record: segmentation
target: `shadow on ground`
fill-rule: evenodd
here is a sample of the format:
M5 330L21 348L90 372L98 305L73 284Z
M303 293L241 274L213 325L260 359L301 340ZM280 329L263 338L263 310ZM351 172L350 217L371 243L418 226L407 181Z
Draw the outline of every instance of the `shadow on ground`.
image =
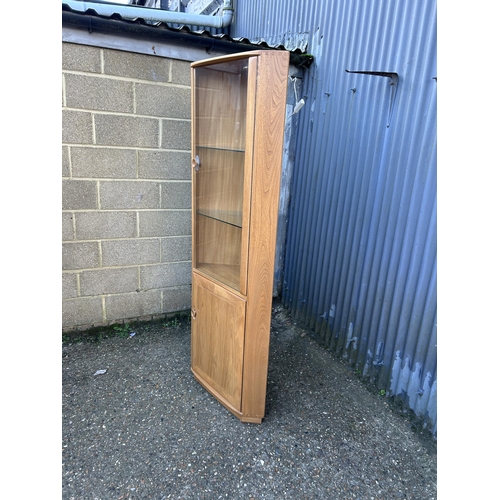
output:
M386 399L368 390L350 369L291 322L279 304L274 304L272 321L266 415L261 425L243 424L222 406L195 381L190 371L190 321L143 324L134 329L135 335L129 338L112 337L93 342L63 342L62 499L69 499L358 499L435 499L437 472L436 444L430 434L418 429ZM107 370L103 375L94 375L99 370Z

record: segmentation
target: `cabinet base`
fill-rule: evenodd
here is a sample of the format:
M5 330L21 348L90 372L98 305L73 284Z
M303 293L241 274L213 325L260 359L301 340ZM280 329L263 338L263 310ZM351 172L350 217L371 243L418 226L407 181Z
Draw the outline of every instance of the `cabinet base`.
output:
M253 417L241 416L240 419L242 423L246 423L261 424L262 422L262 418L257 417Z
M243 423L261 424L263 417L245 415L230 403L222 396L216 391L212 388L210 384L204 381L203 377L199 376L192 368L191 370L195 379L201 385L216 399L228 410L235 416Z

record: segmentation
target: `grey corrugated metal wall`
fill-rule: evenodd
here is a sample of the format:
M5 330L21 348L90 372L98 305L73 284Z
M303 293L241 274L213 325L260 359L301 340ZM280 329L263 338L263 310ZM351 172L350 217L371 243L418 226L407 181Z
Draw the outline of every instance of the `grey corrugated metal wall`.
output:
M310 2L284 0L283 2L239 1L231 36L282 44L288 48L303 47L316 58L313 65L305 71L302 90L308 101L299 114L283 279L282 300L297 320L310 327L321 341L350 362L379 389L402 400L436 434L437 324L436 273L436 0L367 2L363 0L325 0ZM345 70L397 73L380 75L349 73Z

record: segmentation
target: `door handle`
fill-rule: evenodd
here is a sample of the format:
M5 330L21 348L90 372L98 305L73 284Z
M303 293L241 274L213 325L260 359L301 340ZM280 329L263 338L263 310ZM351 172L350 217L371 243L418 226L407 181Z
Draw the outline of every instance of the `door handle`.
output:
M192 159L192 168L197 171L199 170L200 166L200 160L198 155L196 155L195 158Z
M196 319L196 311L193 309L191 309L191 315L192 319Z

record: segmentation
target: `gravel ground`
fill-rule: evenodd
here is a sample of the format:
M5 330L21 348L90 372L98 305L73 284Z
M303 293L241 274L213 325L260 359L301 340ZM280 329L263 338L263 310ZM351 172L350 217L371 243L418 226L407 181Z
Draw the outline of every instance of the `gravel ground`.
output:
M266 415L261 425L243 424L212 397L195 381L190 371L190 324L183 318L179 324L143 324L134 329L135 336L129 338L111 337L92 342L63 342L62 377L62 499L75 499L402 499L436 499L437 466L436 443L427 431L420 429L390 401L369 390L350 369L291 322L279 304L274 304L272 321ZM108 370L103 375L94 375L99 370Z

